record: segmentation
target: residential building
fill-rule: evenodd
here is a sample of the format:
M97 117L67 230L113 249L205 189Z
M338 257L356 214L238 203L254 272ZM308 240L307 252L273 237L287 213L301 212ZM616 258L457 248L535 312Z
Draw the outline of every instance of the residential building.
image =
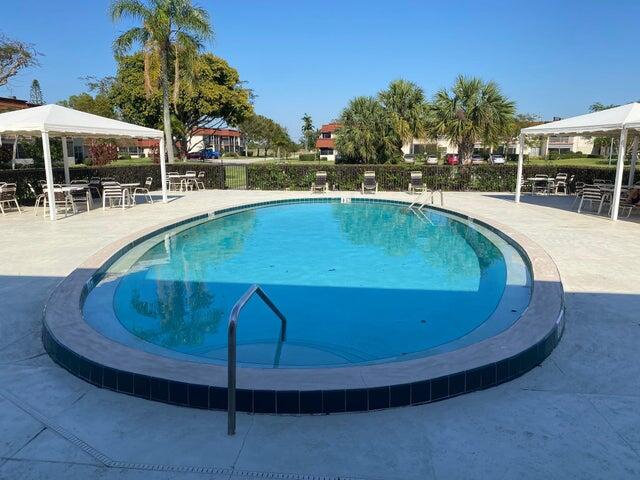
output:
M205 148L212 148L217 151L222 152L243 152L245 149L245 142L239 130L228 128L213 129L215 128L201 128L194 131L189 142L188 147L188 151L196 151Z
M316 142L316 149L319 149L320 158L327 160L335 161L337 154L335 143L335 138L337 130L340 128L340 124L336 122L332 122L332 123L321 125L319 136Z
M12 97L0 97L0 113L21 109L29 108L35 106L31 104L25 100L18 99L14 96Z

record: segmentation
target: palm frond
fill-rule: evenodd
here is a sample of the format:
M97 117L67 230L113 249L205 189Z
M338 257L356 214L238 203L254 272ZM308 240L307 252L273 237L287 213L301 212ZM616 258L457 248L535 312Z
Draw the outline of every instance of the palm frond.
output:
M113 50L117 57L125 54L131 49L133 45L137 43L143 46L149 41L149 33L143 28L139 27L135 27L128 30L115 39L113 43Z
M143 21L150 16L151 12L143 2L139 0L114 0L110 6L109 12L113 21L116 22L126 17L128 18L141 20Z

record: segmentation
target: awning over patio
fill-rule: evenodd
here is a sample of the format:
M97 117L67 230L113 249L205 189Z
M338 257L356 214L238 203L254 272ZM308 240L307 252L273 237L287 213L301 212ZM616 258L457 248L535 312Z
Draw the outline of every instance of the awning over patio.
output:
M163 201L167 202L164 133L161 131L83 112L52 104L0 114L0 135L7 134L30 137L37 136L42 136L46 178L48 189L51 219L55 219L56 215L54 198L52 165L49 139L51 135L62 137L63 157L65 172L65 181L69 183L69 172L66 136L97 138L133 138L160 139L160 160Z
M640 128L640 103L636 102L601 111L578 116L522 129L520 135L519 155L517 176L516 195L516 202L520 201L522 178L523 157L524 143L525 136L542 136L565 135L594 136L619 136L620 144L616 169L615 186L612 202L611 219L617 221L624 168L624 161L626 153L626 144L628 133L631 129L634 136L631 159L631 168L629 178L629 186L633 185L638 149L638 132Z

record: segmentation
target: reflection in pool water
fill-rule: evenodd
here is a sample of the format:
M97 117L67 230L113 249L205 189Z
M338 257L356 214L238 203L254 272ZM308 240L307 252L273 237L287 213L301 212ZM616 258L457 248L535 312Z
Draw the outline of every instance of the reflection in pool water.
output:
M172 235L159 237L157 243L140 256L125 274L94 289L84 305L89 323L101 296L112 296L114 315L124 328L146 342L166 349L161 354L190 355L195 361L220 362L226 361L226 323L231 307L253 282L260 284L288 319L287 342L278 350L278 319L254 297L242 312L238 334L238 359L241 364L274 367L274 360L279 367L347 365L423 355L463 346L467 338L494 334L512 324L528 303L530 282L522 258L505 242L487 232L443 214L430 211L424 219L397 205L354 203L302 203L245 211L202 223ZM506 298L510 305L490 322L486 322ZM100 330L103 320L92 322Z

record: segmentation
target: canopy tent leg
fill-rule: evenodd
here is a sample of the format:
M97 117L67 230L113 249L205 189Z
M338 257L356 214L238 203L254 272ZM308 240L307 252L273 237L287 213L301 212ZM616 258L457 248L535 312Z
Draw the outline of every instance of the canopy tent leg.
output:
M53 176L51 155L50 146L50 140L48 132L42 131L42 140L45 168L45 172L48 194L48 198L50 217L51 220L56 220L56 211Z
M12 162L11 160L12 169L15 170L17 154L18 140L18 135L16 134L14 138L13 146L12 151Z
M639 139L638 134L635 134L633 140L631 158L630 169L628 182L628 186L631 187L633 186L635 179L635 174L638 152L638 147Z
M522 184L523 162L524 157L523 156L524 149L525 137L522 132L519 137L519 151L517 171L516 185L515 202L520 204L521 188Z
M62 151L64 170L65 182L67 185L70 184L70 176L69 169L68 154L67 141L66 137L62 137Z
M159 145L160 164L161 174L162 198L163 203L168 203L167 190L166 174L165 155L165 141L164 137L161 137Z
M618 217L619 206L623 175L627 135L627 129L623 128L621 132L616 170L615 184L611 206L611 220L616 221Z

